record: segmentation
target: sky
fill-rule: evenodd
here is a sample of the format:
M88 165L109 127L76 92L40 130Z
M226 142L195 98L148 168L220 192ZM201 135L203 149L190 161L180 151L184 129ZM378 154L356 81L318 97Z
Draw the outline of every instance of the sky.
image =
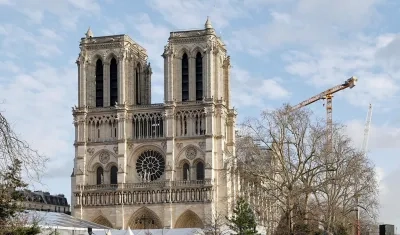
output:
M344 123L348 135L352 137L356 146L361 147L369 102L374 105L368 150L369 157L375 163L380 182L381 213L379 221L400 226L400 205L398 201L400 172L400 108L398 104L400 80L400 22L398 18L400 11L400 1L396 0L192 0L149 0L143 1L117 0L0 0L0 109L21 137L49 158L41 189L70 196L70 176L72 171L74 154L74 128L71 108L77 103L77 67L75 63L79 52L79 42L90 25L95 37L113 34L126 34L147 49L153 72L152 81L153 103L163 103L163 60L161 56L171 31L203 28L208 15L217 32L227 45L232 65L231 83L233 103L239 114L239 122L247 117L257 117L262 110L279 107L284 103L296 104L333 86L340 84L353 75L360 78L355 88L343 90L335 95L333 101L333 121ZM321 101L308 106L315 114L324 117L325 110Z

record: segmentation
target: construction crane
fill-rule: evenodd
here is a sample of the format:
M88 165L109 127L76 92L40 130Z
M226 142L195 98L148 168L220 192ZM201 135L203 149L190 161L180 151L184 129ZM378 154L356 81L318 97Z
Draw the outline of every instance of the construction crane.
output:
M332 132L333 128L332 125L332 104L333 94L347 88L353 88L358 80L356 77L352 76L344 82L344 83L331 88L302 102L292 107L291 106L291 111L294 111L301 108L320 100L326 99L327 131L327 137L328 149L331 150L332 144Z
M364 130L364 137L361 150L364 157L366 157L368 150L368 144L370 127L372 119L372 106L373 105L369 104L369 107L365 125ZM355 197L356 201L356 230L355 234L358 235L360 235L360 212L358 203L359 203L358 199L358 195L356 193Z
M361 150L364 156L366 156L368 151L368 150L369 132L372 119L372 106L370 103L367 116L364 131L364 137L362 146Z

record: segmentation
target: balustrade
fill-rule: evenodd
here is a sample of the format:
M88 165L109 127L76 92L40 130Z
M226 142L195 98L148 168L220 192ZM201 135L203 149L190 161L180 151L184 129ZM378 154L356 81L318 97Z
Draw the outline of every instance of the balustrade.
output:
M168 181L170 180L135 183L113 184L89 185L81 185L76 187L75 195L76 201L76 206L96 206L109 205L132 204L165 203L204 202L210 202L212 198L212 179L206 179L204 180L193 180L187 181L183 180L175 181Z
M132 190L126 189L115 191L80 192L75 193L75 201L76 199L75 207L84 206L93 206L116 205L124 204L125 205L146 204L167 203L178 203L201 202L212 202L212 188L210 187L184 188L156 189L151 189L145 190L141 189L137 190Z
M194 187L211 186L213 180L209 179L203 180L184 180L172 181L168 180L160 181L145 182L135 183L108 184L90 185L80 185L76 186L76 192L86 191L109 190L135 189L150 188L156 188L158 189L174 187Z

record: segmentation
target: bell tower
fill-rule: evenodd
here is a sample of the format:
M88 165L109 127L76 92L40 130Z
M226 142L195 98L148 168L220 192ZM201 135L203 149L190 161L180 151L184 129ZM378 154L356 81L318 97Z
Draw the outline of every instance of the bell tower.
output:
M177 101L179 102L209 100L223 100L229 107L230 99L229 78L230 58L227 54L227 49L221 38L217 36L209 18L208 17L203 29L187 31L181 31L171 32L167 45L165 46L163 55L164 59L164 71L165 85L164 98L165 102Z
M184 144L205 143L202 147L204 152L205 178L213 179L214 184L213 203L210 208L205 207L205 213L211 212L227 214L233 204L236 190L235 180L230 171L230 166L226 166L226 161L235 153L234 146L235 137L234 130L236 119L236 111L231 108L230 93L230 60L226 47L221 38L217 36L208 16L203 29L171 32L168 42L164 49L163 57L164 61L164 95L166 114L173 114L175 120L173 124L167 120L167 135L174 138L170 146ZM175 172L183 171L176 167ZM180 151L176 148L175 153ZM195 166L187 166L190 168Z
M78 69L78 78L79 94L78 92L79 107L101 108L102 107L112 107L117 104L138 105L151 103L151 75L152 73L150 65L147 61L147 55L146 50L135 42L127 35L117 35L94 37L92 30L89 28L85 37L81 39L80 47L81 51L77 61Z

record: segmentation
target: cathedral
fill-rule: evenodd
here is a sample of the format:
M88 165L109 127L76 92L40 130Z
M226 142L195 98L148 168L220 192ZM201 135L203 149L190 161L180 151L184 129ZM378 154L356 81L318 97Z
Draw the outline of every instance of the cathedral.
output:
M164 63L164 103L151 103L151 79L152 71L145 48L139 45L127 35L95 36L90 28L80 42L80 53L76 63L78 68L78 103L73 109L75 132L75 149L74 168L71 176L72 214L76 217L114 228L148 229L175 228L204 228L214 215L228 215L232 210L238 190L238 180L232 172L232 167L228 160L234 153L236 111L231 107L230 90L230 61L225 44L217 35L208 18L203 29L171 32L163 53Z

